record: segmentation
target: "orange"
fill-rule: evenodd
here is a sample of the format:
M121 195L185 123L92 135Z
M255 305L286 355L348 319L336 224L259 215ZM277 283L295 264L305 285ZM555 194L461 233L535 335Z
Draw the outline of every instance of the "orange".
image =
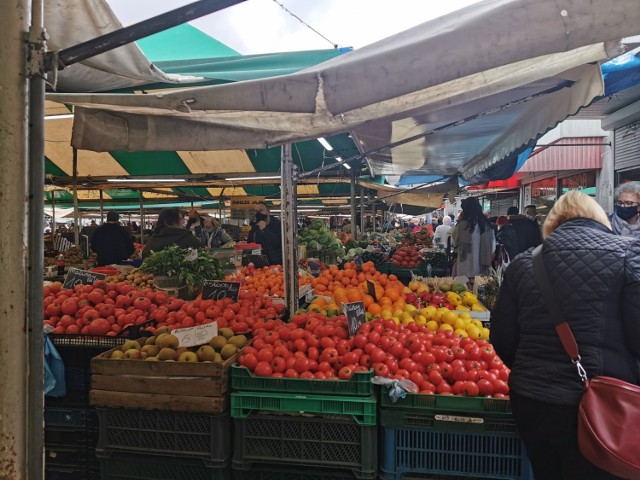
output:
M385 290L385 296L386 296L392 300L393 302L397 301L400 297L400 292L397 288L393 287L390 287Z
M382 307L376 303L372 303L368 306L367 310L370 314L375 316L376 315L380 314L382 310Z
M348 291L347 296L349 302L356 302L361 300L362 298L360 291L356 289L352 289Z
M363 294L365 295L362 295L362 299L364 307L367 308L372 304L374 303L374 301L373 297L367 294Z

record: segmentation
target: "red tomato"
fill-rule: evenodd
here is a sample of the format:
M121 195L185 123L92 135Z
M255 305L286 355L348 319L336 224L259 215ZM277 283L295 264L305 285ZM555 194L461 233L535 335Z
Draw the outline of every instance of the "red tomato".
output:
M269 362L264 361L260 361L256 366L254 371L254 375L267 377L272 375L273 371L271 366Z
M338 373L338 377L342 380L349 380L352 376L354 372L353 367L354 366L345 366L340 369Z
M106 335L111 329L111 325L106 319L102 318L96 318L91 320L89 324L89 328L88 330L90 334L95 335Z

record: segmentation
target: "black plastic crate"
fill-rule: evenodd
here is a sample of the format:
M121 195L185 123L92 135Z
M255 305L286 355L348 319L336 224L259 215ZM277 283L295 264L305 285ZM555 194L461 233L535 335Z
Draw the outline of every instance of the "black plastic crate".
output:
M199 459L208 467L219 466L227 461L231 454L231 437L229 411L219 414L187 413L149 410L97 408L99 420L99 435L98 448L107 455L114 452L123 453L136 453L146 455L166 455L170 452L171 456Z
M85 468L81 469L63 469L65 468L57 469L49 468L45 470L45 480L100 480L100 473L98 468L89 469Z
M74 429L59 427L45 427L45 445L50 446L48 447L59 446L72 448L82 448L95 449L98 438L98 430L82 429Z
M101 480L232 480L232 474L227 462L222 465L214 467L208 467L203 465L202 461L166 455L159 456L121 454L108 454L98 449L97 454L100 464Z
M62 427L74 429L78 429L85 428L97 431L98 425L98 418L95 409L89 408L68 408L54 407L46 406L44 414L45 424L45 428L54 427Z
M95 449L86 444L79 447L68 446L48 445L45 444L45 469L59 470L61 469L72 470L87 470L93 467L97 467L97 460L95 456Z
M335 418L282 415L252 415L244 419L234 419L234 448L232 465L235 470L250 470L254 464L271 464L290 467L313 467L349 470L359 479L373 479L377 477L377 426L362 426L346 416L336 416Z
M321 470L317 469L289 468L281 466L267 465L255 465L250 471L233 470L233 474L234 480L348 480L357 478L352 472L329 469Z

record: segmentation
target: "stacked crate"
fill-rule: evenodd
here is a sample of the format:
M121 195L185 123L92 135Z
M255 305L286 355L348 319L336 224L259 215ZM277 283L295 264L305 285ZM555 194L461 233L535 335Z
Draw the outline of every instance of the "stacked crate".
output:
M393 404L383 389L380 404L381 448L380 477L384 480L397 480L425 475L453 475L457 477L524 480L533 479L531 467L523 445L516 431L516 426L507 400L490 398L411 394Z
M65 365L65 379L67 394L63 397L45 397L45 476L47 480L92 480L99 477L99 467L95 454L98 436L98 424L96 411L89 404L90 380L90 364L91 358L124 342L120 338L80 335L51 335L50 337Z
M377 402L371 382L372 373L355 373L349 381L260 377L254 376L245 367L233 366L232 374L231 414L234 426L234 448L232 466L242 478L270 478L254 472L263 472L273 468L306 469L306 475L310 474L308 467L335 469L334 478L343 471L360 479L372 479L377 477Z
M201 480L225 479L230 475L227 467L231 453L231 439L228 390L231 365L236 361L236 355L221 363L151 362L143 360L110 360L110 351L92 359L92 378L91 403L97 408L99 420L98 456L103 480Z

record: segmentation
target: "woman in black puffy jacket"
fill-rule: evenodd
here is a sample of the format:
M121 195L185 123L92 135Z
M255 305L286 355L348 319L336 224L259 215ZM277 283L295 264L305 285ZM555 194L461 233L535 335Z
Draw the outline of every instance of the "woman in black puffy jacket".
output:
M553 290L561 309L575 336L588 376L606 375L637 384L639 379L638 364L640 357L640 240L613 235L606 213L590 196L572 190L561 197L550 212L544 225L543 259ZM577 446L577 409L583 390L577 371L563 348L534 277L531 248L514 259L506 272L491 319L491 340L497 353L512 370L509 380L513 413L533 466L536 480L557 479L608 479L617 478L598 469L582 456Z

